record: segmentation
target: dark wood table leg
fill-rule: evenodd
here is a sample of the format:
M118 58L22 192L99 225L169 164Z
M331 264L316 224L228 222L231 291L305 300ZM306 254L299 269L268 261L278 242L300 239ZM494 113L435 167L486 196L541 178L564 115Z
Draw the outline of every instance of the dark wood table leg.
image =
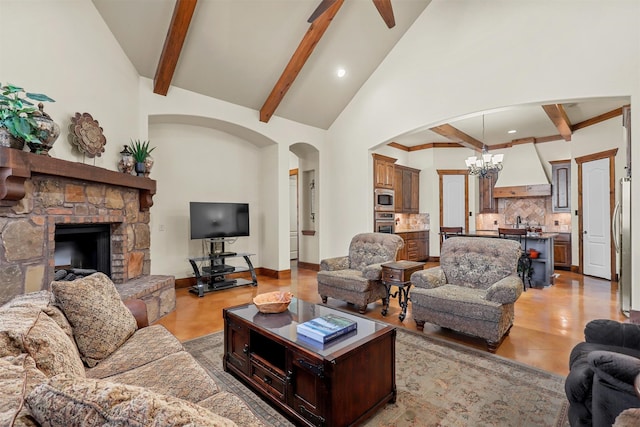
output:
M391 294L390 296L391 285L384 282L383 283L384 287L385 285L386 293L386 303L383 307L382 311L381 312L382 316L386 316L387 315L390 302Z
M413 283L409 282L399 287L399 293L398 297L399 301L399 305L401 306L402 310L399 316L399 320L402 322L406 317L406 313L408 305L409 297L409 290Z

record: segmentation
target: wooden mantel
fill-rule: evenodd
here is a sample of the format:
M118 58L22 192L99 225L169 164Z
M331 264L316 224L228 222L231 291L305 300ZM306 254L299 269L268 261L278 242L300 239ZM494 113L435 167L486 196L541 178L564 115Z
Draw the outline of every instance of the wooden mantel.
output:
M139 189L140 211L147 211L153 204L152 198L156 191L156 181L148 178L135 176L90 165L53 158L45 155L35 154L6 147L0 147L0 206L6 206L15 204L25 196L24 182L34 174L41 174L82 180L86 181Z

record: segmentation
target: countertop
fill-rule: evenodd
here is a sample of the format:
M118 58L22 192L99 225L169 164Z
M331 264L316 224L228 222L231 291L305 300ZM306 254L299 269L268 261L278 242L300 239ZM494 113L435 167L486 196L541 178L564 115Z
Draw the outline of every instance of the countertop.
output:
M498 230L478 230L473 233L468 233L462 234L463 236L474 237L498 237ZM560 233L552 232L543 232L536 235L531 235L525 236L529 239L546 239L555 238ZM520 237L518 236L512 236L515 237Z

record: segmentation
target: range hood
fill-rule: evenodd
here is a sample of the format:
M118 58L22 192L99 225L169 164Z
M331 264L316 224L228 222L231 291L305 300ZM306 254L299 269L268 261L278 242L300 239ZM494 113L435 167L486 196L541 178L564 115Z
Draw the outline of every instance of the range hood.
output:
M493 190L493 198L506 198L539 197L551 195L551 185L533 143L519 144L513 145L505 155L503 163L503 168L498 177Z

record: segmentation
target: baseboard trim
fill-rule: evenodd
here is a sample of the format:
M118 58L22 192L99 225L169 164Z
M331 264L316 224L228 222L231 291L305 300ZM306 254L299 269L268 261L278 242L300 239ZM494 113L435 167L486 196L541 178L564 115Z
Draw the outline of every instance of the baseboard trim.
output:
M298 261L297 264L298 268L305 269L313 271L320 271L320 266L319 264L303 262L302 261Z

